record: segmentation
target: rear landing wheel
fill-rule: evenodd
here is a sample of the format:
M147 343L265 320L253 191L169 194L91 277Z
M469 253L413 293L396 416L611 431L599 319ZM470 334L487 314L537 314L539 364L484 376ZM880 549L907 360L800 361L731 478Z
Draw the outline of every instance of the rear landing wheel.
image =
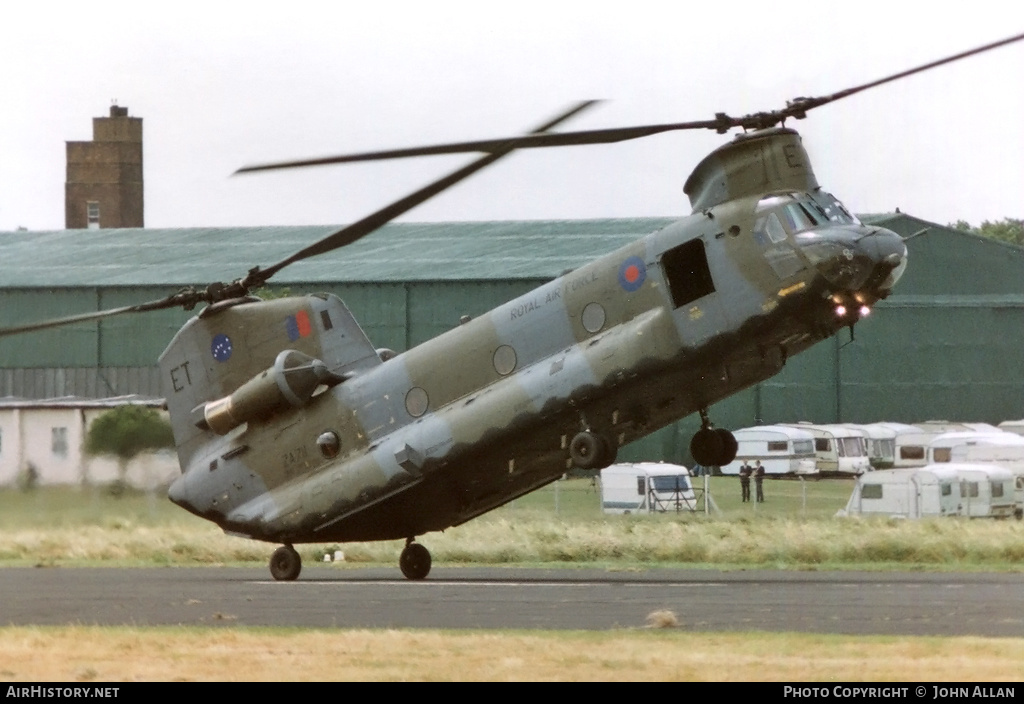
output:
M301 569L301 557L291 545L286 545L275 550L271 557L269 565L271 573L275 580L284 581L290 581L294 580L299 576Z
M399 565L403 574L407 579L414 580L421 580L427 577L430 571L432 560L429 552L423 545L413 542L408 542L400 556Z

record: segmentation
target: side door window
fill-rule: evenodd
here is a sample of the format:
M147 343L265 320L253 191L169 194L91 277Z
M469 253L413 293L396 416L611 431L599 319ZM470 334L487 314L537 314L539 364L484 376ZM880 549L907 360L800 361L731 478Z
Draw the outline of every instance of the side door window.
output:
M662 257L662 264L672 297L674 307L679 308L715 291L714 283L711 276L703 239L695 239L668 250Z

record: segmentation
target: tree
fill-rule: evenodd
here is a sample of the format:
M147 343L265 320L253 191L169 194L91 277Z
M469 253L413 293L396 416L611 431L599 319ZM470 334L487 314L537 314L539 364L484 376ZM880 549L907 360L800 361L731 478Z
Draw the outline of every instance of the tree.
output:
M174 447L174 440L170 424L153 409L137 405L124 405L115 408L99 416L90 426L86 435L85 452L91 455L112 455L118 458L120 478L123 484L127 471L127 465L132 459L143 451Z
M1024 219L1012 218L1008 217L998 221L983 221L979 227L975 228L963 220L959 220L955 223L951 223L949 227L1020 246L1024 246Z

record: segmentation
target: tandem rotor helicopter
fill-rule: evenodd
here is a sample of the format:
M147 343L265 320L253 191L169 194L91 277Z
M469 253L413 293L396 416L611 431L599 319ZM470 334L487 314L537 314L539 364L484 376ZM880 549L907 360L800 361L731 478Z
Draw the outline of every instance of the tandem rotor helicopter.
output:
M600 469L614 462L618 448L697 411L703 423L691 442L691 455L702 465L727 465L736 455L737 443L730 431L713 426L707 410L717 401L779 373L788 358L854 324L890 293L908 263L905 241L893 232L860 223L840 201L819 186L800 137L785 121L804 118L808 111L882 84L1023 39L1023 34L826 96L793 99L783 109L735 117L720 113L712 120L561 133L548 131L592 104L583 102L524 136L246 167L252 171L462 152L484 153L477 160L266 268L255 268L233 282L186 289L160 300L0 330L4 336L124 314L207 304L175 336L158 360L182 474L168 490L172 502L236 535L280 544L269 561L274 579L296 580L302 567L295 544L406 539L398 564L407 579L424 579L432 559L417 537L456 526L560 478L569 468ZM251 295L285 266L347 245L517 149L618 142L674 130L711 129L723 134L736 127L743 131L701 160L685 183L692 214L401 354L375 348L343 302L334 295L318 294L263 301Z

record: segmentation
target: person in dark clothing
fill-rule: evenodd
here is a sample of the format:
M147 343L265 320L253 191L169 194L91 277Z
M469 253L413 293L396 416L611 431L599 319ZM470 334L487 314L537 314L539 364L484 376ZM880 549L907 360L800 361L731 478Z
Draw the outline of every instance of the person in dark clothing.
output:
M763 487L763 483L765 472L764 468L759 461L756 461L753 471L753 475L756 489L756 502L764 502Z
M750 502L750 481L753 470L751 466L745 462L740 468L739 473L741 486L742 502Z

